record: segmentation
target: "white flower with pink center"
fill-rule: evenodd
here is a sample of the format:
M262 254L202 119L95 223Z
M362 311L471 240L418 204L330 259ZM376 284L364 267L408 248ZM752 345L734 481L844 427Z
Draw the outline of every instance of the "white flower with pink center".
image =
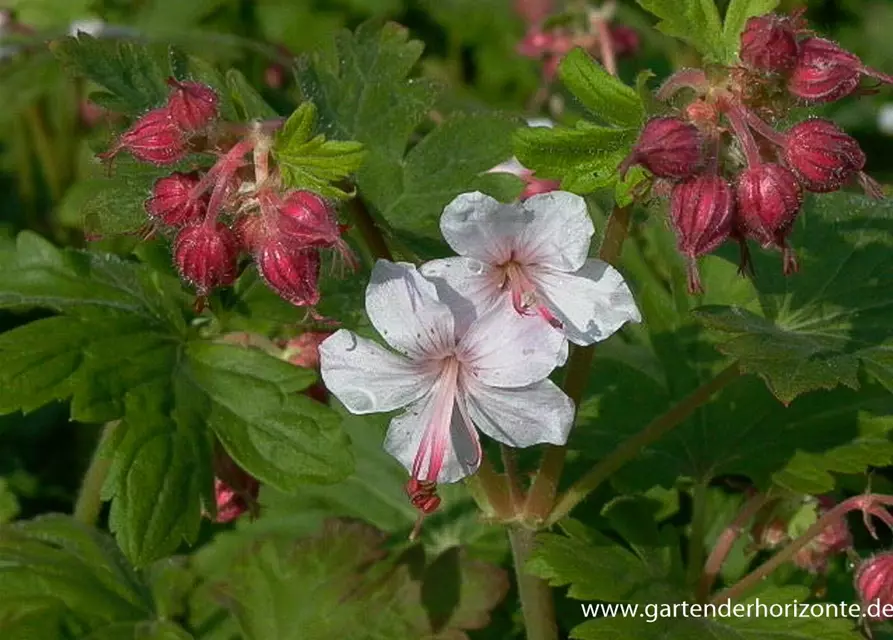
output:
M583 198L567 192L554 191L512 204L503 204L480 192L461 194L444 209L440 225L443 236L459 256L431 261L421 266L421 273L436 283L441 298L452 306L464 307L463 314L471 318L485 313L508 297L518 316L536 315L561 332L574 344L586 345L606 339L628 321L639 322L641 317L628 286L617 270L601 260L587 258L594 229Z
M392 419L384 447L408 469L413 478L423 483L454 482L475 472L480 464L481 450L477 430L512 447L525 447L540 443L564 444L573 420L574 404L547 376L562 361L564 341L560 334L537 320L497 308L472 320L440 300L435 286L410 265L380 261L375 266L366 293L366 309L371 323L397 354L342 328L320 344L321 374L328 389L354 414L386 412L406 407L406 411Z

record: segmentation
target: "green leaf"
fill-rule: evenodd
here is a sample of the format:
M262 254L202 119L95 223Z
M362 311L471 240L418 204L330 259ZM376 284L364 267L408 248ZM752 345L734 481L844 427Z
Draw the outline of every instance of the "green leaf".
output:
M484 628L489 621L489 611L504 598L509 585L503 570L468 558L458 547L445 552L428 564L420 547L414 547L399 555L390 555L381 547L385 536L365 523L330 520L318 535L298 539L282 534L267 534L251 537L224 563L215 555L202 562L216 598L235 615L246 640L274 638L309 640L338 637L388 638L395 640L415 640L419 638L460 638L462 630Z
M244 120L267 120L277 118L278 114L260 95L247 80L241 72L235 69L230 69L225 76L226 84L231 98L240 117Z
M173 76L166 47L159 45L148 46L115 39L97 39L83 33L76 37L68 37L51 43L51 49L61 64L73 74L87 78L104 88L114 97L113 102L106 102L106 106L134 115L162 105L168 96L169 88L166 83L167 78Z
M660 19L657 28L664 33L687 42L702 54L708 62L725 62L726 50L722 25L714 0L636 0L640 6Z
M758 258L756 287L759 292L759 308L706 306L696 310L696 316L721 339L720 351L739 360L743 370L760 375L774 394L786 404L802 393L816 389L830 389L840 385L857 388L860 366L893 391L893 342L887 329L888 318L893 306L893 279L889 278L889 256L893 243L883 225L893 220L893 205L850 195L836 194L811 199L801 217L791 239L800 256L801 273L787 279L778 272L777 265Z
M20 512L20 507L17 496L5 478L0 477L0 525L7 523L15 519Z
M584 121L578 121L573 129L564 127L548 128L537 127L520 129L515 133L514 142L515 154L523 165L535 171L539 177L560 179L562 188L579 193L587 193L613 184L616 180L616 169L629 153L638 133L637 129L600 127Z
M594 61L584 49L576 48L563 59L558 68L559 78L571 92L593 115L609 124L623 127L638 128L646 118L644 104L636 91L610 74L599 64Z
M209 399L205 419L231 457L244 469L260 480L284 491L297 491L305 483L337 482L352 472L353 460L337 414L329 408L297 393L313 383L315 376L311 371L296 367L259 351L235 346L194 342L187 349L188 369L186 374L188 381Z
M273 151L288 187L299 189L308 189L328 197L345 198L349 195L332 184L345 179L361 166L364 157L363 144L356 142L329 140L323 135L314 135L316 124L316 108L311 102L305 102L293 113L277 136Z
M737 59L740 46L740 36L749 18L766 14L772 12L779 4L779 0L731 0L726 11L723 28L723 36L727 50L726 63L733 64Z

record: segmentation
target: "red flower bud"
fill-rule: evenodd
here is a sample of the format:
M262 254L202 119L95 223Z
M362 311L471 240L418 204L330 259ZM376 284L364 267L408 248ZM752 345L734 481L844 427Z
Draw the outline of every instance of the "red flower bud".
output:
M308 246L321 247L331 247L340 240L340 230L337 220L333 211L326 201L314 193L307 191L293 191L287 195L278 211L282 216L279 226L279 232L291 239Z
M320 269L320 258L317 250L297 248L270 238L255 253L255 261L260 274L269 287L285 300L297 306L315 306L319 300L318 280Z
M886 83L893 83L893 77L886 75L865 67L857 56L828 40L820 38L810 38L802 42L798 61L788 81L788 89L792 95L811 102L832 102L850 94L858 87L861 75L867 75Z
M187 154L187 145L183 133L172 119L168 109L155 109L142 116L125 132L120 137L114 146L107 152L98 156L103 159L113 158L121 149L126 149L138 160L159 165L168 165L178 163Z
M790 70L798 63L798 44L790 19L772 14L749 18L741 37L740 58L746 66L759 71L774 73L782 73Z
M203 223L182 228L174 241L174 254L175 262L182 277L194 286L200 296L205 296L214 288L231 284L236 279L239 248L238 239L232 231L221 223L208 224Z
M757 164L742 171L738 178L737 193L739 214L748 235L767 247L777 243L791 228L802 203L802 190L795 176L791 171L779 164Z
M893 553L888 552L876 555L864 561L859 566L855 578L855 588L864 607L876 602L879 606L871 607L872 619L878 621L887 619L891 616L883 615L884 608L888 610L887 605L893 605Z
M230 523L248 511L257 516L258 507L257 500L260 488L259 481L241 468L223 450L218 448L214 458L214 469L215 479L214 483L215 499L217 511L216 522L221 523Z
M651 120L645 125L631 154L620 167L621 174L634 164L641 164L658 177L683 179L693 175L702 163L702 138L697 128L691 124L675 118L667 117L659 117Z
M632 55L638 52L640 45L640 38L638 32L633 28L623 25L612 25L610 28L610 34L616 56L625 56Z
M542 31L540 27L532 27L518 44L517 51L522 56L535 59L539 58L552 50L554 36L549 33Z
M673 189L670 202L671 221L676 232L679 251L689 259L689 289L692 294L702 290L695 261L696 258L713 250L728 238L732 228L734 205L734 200L731 188L726 180L716 175L701 175L682 182Z
M840 188L864 167L866 158L857 141L843 132L838 126L828 120L814 119L799 123L788 131L783 149L783 156L785 163L794 173L805 188L810 191L822 193L834 191Z
M218 97L214 90L207 86L196 82L180 82L172 78L167 81L174 89L168 99L168 108L174 122L183 130L187 132L197 131L202 129L218 116Z
M153 195L146 202L146 209L150 216L162 223L171 226L180 226L196 223L203 219L207 203L205 198L191 199L190 195L195 186L200 182L200 176L195 172L188 174L176 172L168 176L156 180L153 189Z

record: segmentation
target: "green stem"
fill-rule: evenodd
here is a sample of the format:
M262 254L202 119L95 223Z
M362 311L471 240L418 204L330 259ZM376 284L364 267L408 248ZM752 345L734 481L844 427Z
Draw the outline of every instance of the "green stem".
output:
M359 195L352 199L348 205L352 214L355 225L370 252L375 259L381 259L393 261L393 257L389 248L378 226L372 217L367 207Z
M501 443L501 453L507 484L510 504L513 514L517 515L523 507L524 499L524 495L519 473L515 449Z
M718 593L711 599L711 603L718 604L737 599L752 588L758 585L767 577L779 567L792 559L796 553L809 544L814 538L823 533L826 528L836 523L851 511L862 510L867 523L868 515L871 511L870 504L875 506L882 505L889 506L893 505L893 496L871 494L855 496L845 500L826 512L798 538L794 540L764 563L730 587Z
M74 517L81 522L91 526L95 525L102 508L101 490L111 465L111 459L103 455L104 445L112 435L120 421L110 421L104 426L101 433L89 466L82 480L81 485L74 509Z
M614 473L640 454L644 448L655 442L684 421L718 391L736 379L741 374L736 361L721 372L715 377L692 392L668 411L654 420L641 431L626 440L575 483L568 490L558 501L547 520L547 525L551 525L565 516Z
M38 106L34 105L24 111L25 118L33 140L35 151L40 162L44 179L55 203L61 198L64 189L63 180L58 167L52 141L47 129L46 123L42 113Z
M694 585L698 580L703 566L705 549L704 542L707 514L708 487L706 482L698 482L692 488L692 497L693 505L688 544L687 569L688 584Z
M553 507L568 450L563 446L547 446L542 461L523 508L523 519L538 524L545 520ZM565 392L578 408L586 387L594 355L594 345L583 347L574 347L569 359L563 387ZM615 207L608 221L599 254L600 259L613 264L619 259L624 241L628 234L631 212L631 207Z
M511 506L509 491L504 477L495 471L488 457L482 453L481 463L477 472L473 475L466 478L465 483L466 487L485 517L501 521L506 521L514 518L514 512Z
M551 589L545 581L525 572L525 566L534 546L535 531L516 525L508 527L508 534L511 547L522 611L528 640L558 640L558 632Z

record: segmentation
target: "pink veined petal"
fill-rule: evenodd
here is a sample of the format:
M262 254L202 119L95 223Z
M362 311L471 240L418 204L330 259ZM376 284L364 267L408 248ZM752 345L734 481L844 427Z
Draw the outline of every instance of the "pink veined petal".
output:
M471 377L486 385L505 388L522 387L544 379L566 358L565 337L535 315L518 315L507 296L489 311L473 323L458 345L457 354L463 368L463 374Z
M546 268L527 268L527 274L536 285L538 295L562 324L562 329L570 341L580 345L588 345L605 339L617 331L627 322L641 322L641 316L628 286L618 271L603 261L593 259L587 261L581 269L574 273L566 273Z
M435 284L439 299L449 306L454 315L456 335L462 337L473 321L492 307L504 294L500 281L501 275L494 267L477 259L461 256L430 261L420 266L420 273Z
M575 271L581 267L587 258L594 229L585 201L582 197L563 191L551 191L533 196L516 206L523 209L523 217L527 221L520 230L515 241L515 259L522 265L532 264L543 265L562 271Z
M392 347L411 358L436 357L450 351L455 346L454 317L449 308L439 300L435 286L421 275L413 265L379 260L374 267L366 292L366 311L374 327Z
M575 409L572 400L548 379L525 387L513 389L503 389L486 386L473 379L463 379L462 383L464 400L473 423L481 431L495 440L511 446L520 448L542 443L561 445L565 444L573 422Z
M457 481L475 472L480 464L480 445L478 436L472 425L464 418L457 403L458 364L453 361L446 365L434 388L405 412L391 421L384 445L385 450L403 464L412 477L424 482L448 483Z
M473 258L492 265L502 264L509 260L515 247L515 241L525 222L524 217L519 214L518 205L503 204L491 197L479 192L472 192L459 195L444 209L440 223L441 232L446 241L457 254Z
M390 411L410 404L429 392L437 380L435 375L410 361L384 349L374 342L357 336L349 331L341 329L322 342L319 347L321 375L328 389L354 414Z

